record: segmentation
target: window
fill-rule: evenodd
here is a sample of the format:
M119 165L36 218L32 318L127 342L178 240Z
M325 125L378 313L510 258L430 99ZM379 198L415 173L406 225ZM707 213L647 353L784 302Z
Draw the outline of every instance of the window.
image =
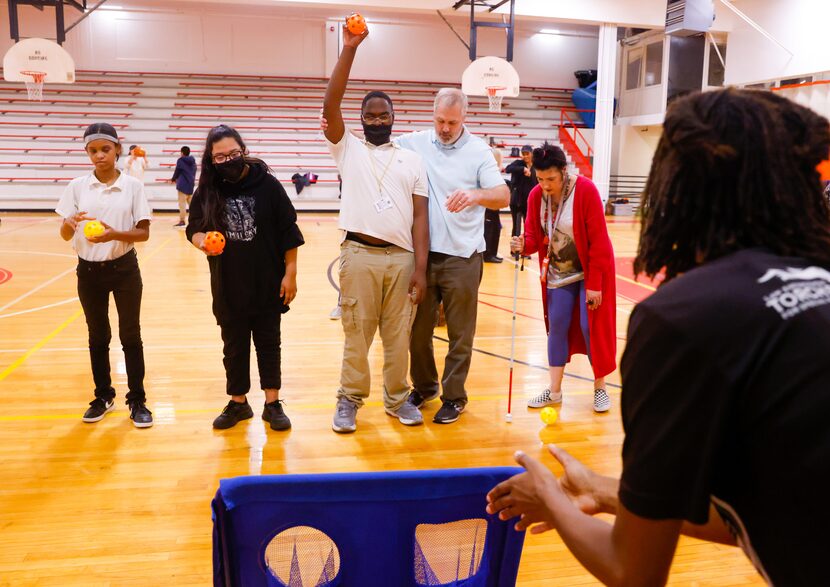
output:
M707 86L712 86L719 87L724 85L725 68L718 55L718 50L725 63L726 57L726 43L719 43L715 45L709 44L708 74ZM717 52L715 48L717 46Z
M647 45L646 50L646 57L645 86L651 86L660 85L662 81L663 57L663 40Z
M628 60L626 78L626 90L633 90L641 87L641 75L643 59L643 51L642 46L628 51Z

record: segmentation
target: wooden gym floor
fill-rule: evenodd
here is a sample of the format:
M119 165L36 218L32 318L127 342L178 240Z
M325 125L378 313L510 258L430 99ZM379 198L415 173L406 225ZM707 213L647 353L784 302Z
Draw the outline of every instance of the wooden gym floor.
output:
M304 473L510 465L516 449L543 456L542 443L557 442L603 474L619 474L621 438L618 372L608 378L613 407L608 415L593 414L590 367L580 356L567 369L560 420L545 430L537 413L524 407L525 398L542 390L547 383L545 339L536 260L529 261L519 280L516 357L513 424L505 424L514 265L486 265L481 290L475 352L468 384L470 407L456 424L443 427L430 422L439 402L428 405L425 426L406 428L385 414L379 401L381 354L377 344L372 348L373 400L359 412L357 433L339 436L330 430L342 350L342 326L327 317L338 299L327 273L337 255L339 234L334 214L302 214L299 222L307 240L299 255L299 295L283 321L283 394L294 427L289 433L272 432L259 417L264 396L258 389L250 394L256 417L228 431L213 431L210 423L226 403L220 334L211 313L207 262L173 226L173 215L156 216L149 241L138 246L144 285L142 324L147 370L146 387L156 426L142 431L133 427L123 402L127 384L120 344L114 335L112 361L118 408L97 424L84 424L80 418L92 396L86 326L76 295L75 258L69 244L60 239L54 215L3 215L0 231L0 520L4 546L0 551L0 585L207 585L211 583L211 499L221 478L250 474ZM739 550L683 538L674 560L670 584L691 586L759 585L763 584ZM526 538L518 584L526 587L596 585L553 532ZM639 226L631 220L608 219L618 261L618 346L621 353L633 303L652 293L652 285L633 283L630 262L636 248ZM436 329L440 372L447 331ZM510 219L503 216L501 251L506 256ZM117 332L114 307L111 303L113 330Z

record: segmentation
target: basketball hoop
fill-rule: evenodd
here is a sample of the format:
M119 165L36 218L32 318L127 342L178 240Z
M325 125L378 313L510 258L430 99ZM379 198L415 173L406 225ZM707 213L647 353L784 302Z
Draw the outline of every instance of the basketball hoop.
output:
M501 107L503 96L501 95L497 95L497 92L507 89L502 86L494 86L490 87L486 87L488 99L490 112L501 112Z
M30 71L21 71L20 73L23 75L31 78L31 80L27 79L25 80L28 96L29 101L42 101L42 93L44 81L47 76L46 72Z

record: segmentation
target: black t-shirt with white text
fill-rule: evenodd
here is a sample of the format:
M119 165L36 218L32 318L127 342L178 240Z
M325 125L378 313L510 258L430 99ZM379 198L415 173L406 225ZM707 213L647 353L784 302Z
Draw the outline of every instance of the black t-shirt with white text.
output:
M830 479L830 269L796 258L780 257L762 249L746 249L708 263L672 280L635 308L630 320L627 346L621 362L624 441L620 501L632 513L648 519L683 519L699 525L707 521L710 504L714 504L762 575L774 585L820 585L829 583L826 558L830 542L830 508L826 507Z

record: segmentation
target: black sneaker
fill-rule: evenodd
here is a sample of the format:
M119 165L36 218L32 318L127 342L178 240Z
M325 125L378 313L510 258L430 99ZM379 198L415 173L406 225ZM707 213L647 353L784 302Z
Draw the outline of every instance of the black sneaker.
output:
M433 423L444 424L448 424L456 421L465 408L465 405L460 402L450 400L446 400L433 418Z
M90 404L90 406L83 415L83 422L92 423L102 420L106 414L115 408L114 401L112 400L104 400L100 398L95 398Z
M242 404L231 399L223 411L213 422L213 427L217 429L227 429L233 427L240 421L253 418L253 412L251 407L247 400Z
M413 389L407 399L408 402L412 404L417 408L421 408L428 402L438 398L440 394L437 390L433 395L428 397L424 397L419 391Z
M276 400L270 403L265 403L262 415L263 420L270 423L271 429L277 431L283 431L291 428L291 423L288 417L284 412L283 406L284 402L280 400Z
M130 418L133 422L134 426L138 428L150 428L153 424L153 419L152 414L143 401L135 401L129 403L130 411Z

